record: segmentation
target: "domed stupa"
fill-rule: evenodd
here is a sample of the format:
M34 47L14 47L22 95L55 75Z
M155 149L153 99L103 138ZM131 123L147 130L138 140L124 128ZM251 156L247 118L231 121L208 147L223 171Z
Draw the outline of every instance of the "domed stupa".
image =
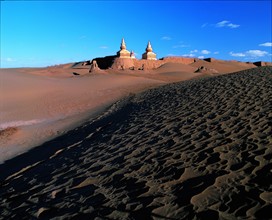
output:
M142 59L153 60L157 60L156 57L156 55L153 51L150 41L149 40L146 48L146 52L143 54L142 55Z
M117 56L120 58L130 58L130 53L127 49L126 51L126 46L124 38L122 38L121 44L120 48L121 50L117 52Z

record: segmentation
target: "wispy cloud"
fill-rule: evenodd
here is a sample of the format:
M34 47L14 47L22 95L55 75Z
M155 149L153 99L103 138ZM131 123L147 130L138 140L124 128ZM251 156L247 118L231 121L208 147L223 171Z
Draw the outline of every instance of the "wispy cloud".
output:
M191 50L190 53L197 53L199 51L195 49L196 50Z
M209 25L207 24L209 23L205 23L201 25L201 28L203 28Z
M263 57L269 54L268 53L267 51L255 50L249 50L245 52L241 52L235 53L232 52L228 53L232 56L237 57L251 57L255 58L259 57Z
M231 23L230 21L224 20L222 21L221 21L215 24L215 27L219 28L226 27L232 28L236 28L240 27L240 25Z
M177 44L179 45L174 45L173 48L179 48L190 47L190 45L182 44Z
M201 50L201 54L205 54L206 55L212 53L210 51L206 50Z
M4 62L16 62L17 60L13 58L9 57L5 58L2 58L1 61Z
M259 46L272 47L272 42L267 42L265 43L259 44Z
M172 38L168 36L164 36L160 39L163 40L168 40L166 41L172 40Z
M103 49L108 49L108 46L101 46L98 48Z
M195 54L190 54L192 53L188 54L184 54L181 56L188 57L195 57Z
M233 24L231 23L227 25L228 27L233 28L237 28L241 26L237 24Z
M88 38L84 35L83 35L79 37L79 39L83 39Z
M197 57L201 59L203 59L205 54L206 55L213 53L210 51L205 49L201 50L195 49L193 50L192 50L187 53L182 55L182 56L191 57Z
M246 52L247 55L253 57L262 57L268 55L268 52L259 50L250 50Z
M219 52L217 51L215 51L214 54L219 54Z
M230 52L229 54L234 57L245 57L246 56L245 53L236 53Z
M180 55L170 53L170 54L165 55L168 57L173 57L178 56Z

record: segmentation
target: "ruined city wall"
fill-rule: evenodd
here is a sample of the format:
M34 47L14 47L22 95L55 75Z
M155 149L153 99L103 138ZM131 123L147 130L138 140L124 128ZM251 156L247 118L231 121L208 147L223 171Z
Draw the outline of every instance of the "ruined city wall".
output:
M171 57L167 57L159 60L151 60L139 59L141 60L136 59L132 59L126 58L127 59L121 58L115 58L111 67L113 69L142 69L146 70L155 69L166 63L175 63L190 64L196 61L196 58Z
M93 59L96 60L97 64L100 69L106 69L110 68L115 69L133 69L137 70L141 69L148 70L155 69L166 63L173 63L190 64L199 59L195 58L177 57L166 57L159 60L147 60L143 59L123 58L119 58L115 56L106 56L108 57L101 58L97 58Z

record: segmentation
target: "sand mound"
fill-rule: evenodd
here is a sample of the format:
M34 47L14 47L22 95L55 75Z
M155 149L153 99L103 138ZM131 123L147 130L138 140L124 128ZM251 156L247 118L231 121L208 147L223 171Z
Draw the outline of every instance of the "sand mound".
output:
M156 69L156 73L167 73L165 74L172 72L186 72L193 73L195 70L195 68L185 64L177 63L166 63L160 66L160 67Z
M151 78L158 79L168 82L175 82L187 80L203 75L202 73L195 73L196 68L192 67L189 65L178 63L167 63L163 64L158 68L151 73L153 73L153 77Z
M271 67L261 67L233 74L212 77L167 85L132 97L128 100L112 106L111 111L92 123L88 123L26 154L9 161L0 167L1 178L0 201L1 217L5 219L42 217L47 218L58 217L80 219L93 219L97 217L109 219L253 219L272 219L271 213L272 145L272 115L271 111L272 83Z
M203 73L208 74L216 74L219 72L217 70L213 69L206 68L205 66L202 66L198 68L195 72Z
M199 60L189 65L191 66L196 68L196 69L201 67L202 66L209 69L214 69L218 71L220 73L230 73L244 70L252 68L256 68L256 66L254 64L250 63L246 63L234 61L229 61L217 60L213 59L210 61Z

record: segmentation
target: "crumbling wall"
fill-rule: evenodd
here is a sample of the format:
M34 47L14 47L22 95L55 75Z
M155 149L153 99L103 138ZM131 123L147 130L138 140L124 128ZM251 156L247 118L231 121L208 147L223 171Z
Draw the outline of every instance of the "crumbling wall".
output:
M108 56L104 57L101 57L93 59L94 60L95 60L97 64L100 69L106 69L110 68L113 64L114 61L117 56Z
M98 58L93 59L96 60L97 64L100 69L106 69L110 68L115 69L122 69L143 70L148 70L155 69L166 63L173 63L190 64L199 59L195 58L177 57L166 57L159 60L134 59L128 58L120 58L116 56L106 56L108 57Z
M193 58L181 57L165 57L160 60L164 61L164 63L171 62L176 63L187 64L187 65L195 62L200 59L196 58Z

